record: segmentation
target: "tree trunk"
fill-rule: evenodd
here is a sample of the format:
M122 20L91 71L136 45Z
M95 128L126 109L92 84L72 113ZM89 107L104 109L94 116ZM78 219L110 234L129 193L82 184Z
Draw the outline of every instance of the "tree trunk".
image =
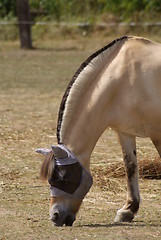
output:
M20 44L21 48L26 49L31 49L32 47L31 31L30 18L30 13L28 0L17 0L17 9L19 25L19 26Z

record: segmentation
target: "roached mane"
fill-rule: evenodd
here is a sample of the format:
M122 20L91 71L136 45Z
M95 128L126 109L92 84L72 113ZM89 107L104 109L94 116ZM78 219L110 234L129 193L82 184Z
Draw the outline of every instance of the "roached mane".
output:
M69 84L65 92L60 105L58 117L57 128L57 139L59 144L61 144L61 133L60 135L63 120L65 108L66 106L67 100L70 94L71 90L73 86L73 85L77 79L83 73L85 75L88 70L85 69L88 65L92 65L92 64L97 57L102 55L106 50L110 49L110 47L114 46L116 43L122 40L125 40L129 38L128 36L123 36L123 37L116 39L111 42L107 45L102 48L91 55L87 60L83 62L72 78L72 79ZM85 72L83 71L85 70Z

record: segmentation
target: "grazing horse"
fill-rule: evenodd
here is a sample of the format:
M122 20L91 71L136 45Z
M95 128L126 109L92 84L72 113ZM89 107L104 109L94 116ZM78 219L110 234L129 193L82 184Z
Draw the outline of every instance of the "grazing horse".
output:
M82 64L73 77L66 90L61 103L58 117L57 132L58 146L51 146L51 149L37 149L37 152L44 154L46 156L41 168L41 176L49 181L50 185L51 199L50 213L51 219L55 225L59 226L66 225L72 225L83 199L89 190L92 184L92 177L90 173L90 156L99 138L106 129L110 127L116 131L118 135L122 149L127 179L127 198L125 204L117 213L115 218L115 222L131 222L139 208L140 198L138 180L138 170L136 148L136 137L149 137L155 146L161 157L161 51L161 45L144 38L129 36L124 36L113 41L93 54Z

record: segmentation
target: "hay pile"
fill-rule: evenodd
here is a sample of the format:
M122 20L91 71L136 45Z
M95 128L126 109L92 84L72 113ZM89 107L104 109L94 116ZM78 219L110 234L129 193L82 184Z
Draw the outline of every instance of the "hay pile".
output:
M151 179L161 179L161 160L160 158L156 158L151 160L147 159L141 160L138 161L139 171L139 176L140 178ZM101 167L103 166L96 167L93 169L94 175L96 178L97 181L97 177L98 175L98 180L100 180L100 178L104 178L106 175L106 179L108 177L112 177L117 178L125 176L125 172L123 163L115 164L110 164L106 167Z
M147 159L143 160L139 160L138 163L139 167L139 171L140 177L144 178L153 179L161 179L161 160L160 158L156 158L152 160Z

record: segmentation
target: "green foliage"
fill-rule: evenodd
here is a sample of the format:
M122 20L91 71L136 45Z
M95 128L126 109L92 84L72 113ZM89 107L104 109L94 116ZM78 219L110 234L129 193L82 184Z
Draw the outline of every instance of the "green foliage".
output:
M30 10L36 12L39 14L40 12L49 18L58 21L66 21L75 19L84 20L88 20L95 17L97 15L101 15L107 13L111 13L124 20L129 19L133 19L136 13L140 14L141 13L148 15L150 20L150 14L153 13L158 14L158 19L161 12L161 1L159 0L100 0L29 0ZM16 0L0 0L0 18L4 18L12 16L16 16Z
M16 1L14 0L0 0L0 18L8 18L12 17L16 15Z
M161 1L159 0L155 0L149 1L151 0L147 1L149 0L145 1L147 2L146 9L149 10L156 11L157 12L161 12Z

